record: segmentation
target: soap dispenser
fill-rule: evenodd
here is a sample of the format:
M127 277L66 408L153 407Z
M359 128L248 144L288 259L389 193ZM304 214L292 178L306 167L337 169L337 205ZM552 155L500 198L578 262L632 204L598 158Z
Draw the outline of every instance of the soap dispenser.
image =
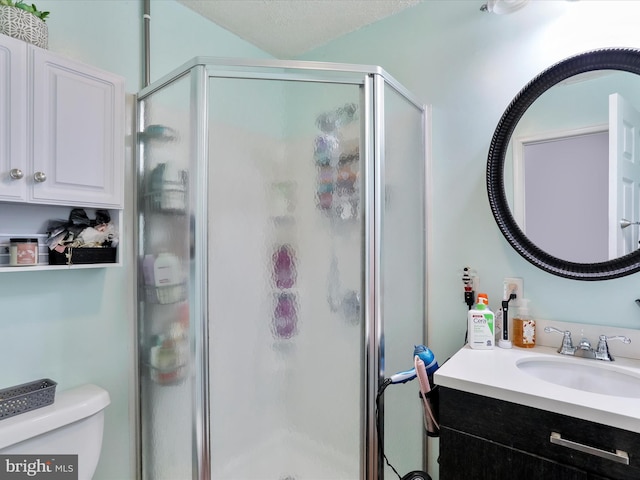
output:
M520 300L520 305L516 313L513 318L512 337L513 345L522 348L531 348L535 346L536 339L535 336L535 322L530 315L528 306L529 300L524 298Z

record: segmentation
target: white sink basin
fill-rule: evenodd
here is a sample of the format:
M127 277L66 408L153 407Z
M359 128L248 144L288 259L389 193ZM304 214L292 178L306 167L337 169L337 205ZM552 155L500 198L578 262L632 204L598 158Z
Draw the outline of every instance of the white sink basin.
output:
M578 359L541 356L537 357L522 358L516 362L517 368L527 374L547 382L578 390L616 397L640 398L640 375L621 369L610 363L598 360L579 361Z

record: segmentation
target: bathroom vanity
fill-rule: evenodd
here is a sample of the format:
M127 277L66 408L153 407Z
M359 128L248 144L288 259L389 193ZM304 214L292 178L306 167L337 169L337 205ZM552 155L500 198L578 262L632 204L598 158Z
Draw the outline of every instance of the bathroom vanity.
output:
M619 375L623 385L628 377L630 384L640 383L640 361L621 357L612 362L564 357L551 347L537 347L530 349L475 351L465 346L436 371L435 380L440 387L440 451L439 460L441 480L470 479L604 479L627 480L640 478L640 414L638 392L635 385L628 391L607 382ZM594 374L592 382L567 386L534 377L523 369L523 365L547 361L562 377L565 365L570 375L576 376L573 370L576 366Z
M536 318L537 346L531 349L501 349L474 351L467 346L461 349L436 372L435 381L440 387L440 476L441 480L462 479L640 479L640 337L637 330L621 333L610 327L567 324L561 334L572 328L575 344L566 344L557 337L550 343L539 343L545 330ZM515 174L522 171L519 152L526 143L552 137L554 143L570 131L583 133L598 124L609 124L609 136L612 140L610 194L625 181L620 174L638 158L634 155L621 154L630 123L622 120L622 78L611 75L600 105L606 106L598 120L580 115L548 124L544 120L569 111L558 101L558 97L575 98L569 94L558 95L555 86L563 87L585 73L593 78L602 70L609 74L640 75L640 50L623 48L605 48L576 55L554 64L527 83L510 104L499 121L491 141L487 162L487 189L490 206L498 228L515 251L533 265L550 274L575 280L604 280L622 277L640 271L640 253L637 230L625 229L638 220L628 221L625 205L638 205L636 186L621 188L607 199L602 230L607 240L606 252L573 258L573 251L559 251L566 246L572 249L583 235L574 228L569 232L552 231L554 239L560 240L562 248L551 247L543 237L527 236L523 205L532 206L531 198L525 200L524 178ZM607 361L607 350L599 340L620 339L621 334L633 339L628 349L616 344L615 362ZM586 89L583 83L580 88L592 95L599 89ZM636 97L632 86L625 94L630 98ZM590 217L588 228L594 231L594 223ZM575 356L587 352L591 359ZM556 205L563 203L560 199L550 203ZM545 225L553 224L545 217Z

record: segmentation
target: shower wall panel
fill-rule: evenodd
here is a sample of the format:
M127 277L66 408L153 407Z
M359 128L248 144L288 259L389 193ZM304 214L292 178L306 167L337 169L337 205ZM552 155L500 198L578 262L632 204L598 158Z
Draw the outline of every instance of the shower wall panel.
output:
M269 386L280 368L279 359L264 341L270 337L270 322L265 319L265 313L271 307L272 299L267 272L270 253L267 247L271 228L268 215L264 173L260 171L261 152L276 152L280 147L279 140L235 127L216 122L210 124L210 152L216 152L209 164L211 178L209 198L209 266L208 270L209 322L209 349L210 389L212 454L214 458L212 469L214 478L231 478L234 468L224 475L226 464L233 465L241 454L251 455L262 446L265 435L281 425L284 415L275 399L275 390Z
M415 344L422 343L426 321L426 237L424 135L423 112L385 84L384 105L384 152L382 240L382 293L384 328L385 370L390 373L413 368L413 349ZM422 421L415 421L421 418L422 407L418 395L418 381L390 387L385 392L385 452L392 464L406 472L422 468L422 455L425 451L425 434ZM386 466L385 473L386 478L393 478L394 473Z
M193 285L189 272L191 236L188 210L190 161L192 149L191 142L190 77L186 76L176 80L146 99L141 114L142 127L139 136L141 167L138 188L140 203L140 262L138 344L140 393L141 453L144 477L159 480L192 477L194 395L190 379L193 372L193 361L190 343L193 326L190 316L189 300Z

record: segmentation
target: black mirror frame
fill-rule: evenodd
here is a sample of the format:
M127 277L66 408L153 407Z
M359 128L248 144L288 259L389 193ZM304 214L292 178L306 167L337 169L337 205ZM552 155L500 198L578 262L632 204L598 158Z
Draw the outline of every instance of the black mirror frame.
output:
M566 79L575 75L591 71L604 69L625 71L640 75L640 50L625 48L607 48L575 55L557 63L544 71L527 84L515 97L505 111L497 126L492 139L488 155L486 176L488 197L492 212L500 230L508 242L521 256L534 265L552 274L570 279L590 281L612 279L632 274L640 270L640 249L617 259L596 263L578 263L566 261L550 255L539 248L527 238L515 221L507 202L504 185L504 162L510 139L518 122L533 102L549 88Z

